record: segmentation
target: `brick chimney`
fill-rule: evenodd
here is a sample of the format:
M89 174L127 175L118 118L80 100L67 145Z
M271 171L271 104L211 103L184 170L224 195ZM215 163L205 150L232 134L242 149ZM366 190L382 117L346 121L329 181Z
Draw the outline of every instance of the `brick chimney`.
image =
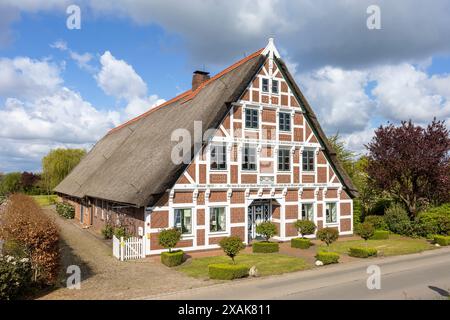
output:
M210 79L209 72L199 71L198 70L193 73L192 82L192 91L195 91L201 84L202 83Z

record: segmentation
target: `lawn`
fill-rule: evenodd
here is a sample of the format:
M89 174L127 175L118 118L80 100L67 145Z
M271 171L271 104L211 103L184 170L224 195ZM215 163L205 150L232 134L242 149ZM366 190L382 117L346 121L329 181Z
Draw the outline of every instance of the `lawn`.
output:
M43 206L48 206L55 203L57 199L57 195L36 195L31 197L34 199L35 199L40 206L45 207Z
M308 269L313 267L307 263L303 259L282 254L274 253L268 254L240 254L235 259L237 263L245 264L250 267L256 265L260 275L264 276L269 275L279 274ZM194 258L189 260L182 265L176 268L178 270L185 273L190 276L197 278L208 278L208 265L215 263L226 263L231 262L230 258L224 255L222 256L218 256L198 258Z
M407 254L416 253L435 248L435 247L424 239L403 237L398 235L390 235L390 238L385 240L370 240L366 241L362 240L357 240L339 241L330 245L329 250L343 254L347 254L350 247L359 246L375 247L383 256L390 256ZM320 248L326 248L326 245L321 245Z

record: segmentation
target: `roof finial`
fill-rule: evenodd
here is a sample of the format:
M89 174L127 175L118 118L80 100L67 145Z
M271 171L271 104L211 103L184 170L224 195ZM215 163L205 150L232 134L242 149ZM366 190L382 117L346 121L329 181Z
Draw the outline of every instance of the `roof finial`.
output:
M273 54L275 57L280 58L279 52L278 51L275 46L274 42L274 38L272 37L271 36L268 40L268 43L266 47L263 51L262 54L265 55L269 54Z

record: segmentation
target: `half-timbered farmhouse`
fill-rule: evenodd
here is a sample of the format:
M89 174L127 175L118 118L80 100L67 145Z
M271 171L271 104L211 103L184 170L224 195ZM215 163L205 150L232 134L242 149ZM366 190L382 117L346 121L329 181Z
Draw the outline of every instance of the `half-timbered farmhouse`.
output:
M217 248L219 240L228 235L238 235L246 244L258 237L254 227L261 221L272 220L278 227L277 240L285 241L298 236L294 223L297 219L312 219L319 228L328 227L337 228L342 236L353 233L353 198L356 192L328 142L313 111L281 58L271 38L267 47L250 55L211 78L207 72L193 72L192 89L112 130L99 141L72 172L54 189L62 198L75 205L77 221L86 226L98 230L109 224L125 226L131 232L146 237L146 254L158 254L163 250L158 244L158 234L163 228L179 227L184 235L178 245L187 251ZM173 139L181 129L190 139L191 152L187 162L173 161L173 152L177 152L180 141ZM200 136L205 132L209 132L203 140Z

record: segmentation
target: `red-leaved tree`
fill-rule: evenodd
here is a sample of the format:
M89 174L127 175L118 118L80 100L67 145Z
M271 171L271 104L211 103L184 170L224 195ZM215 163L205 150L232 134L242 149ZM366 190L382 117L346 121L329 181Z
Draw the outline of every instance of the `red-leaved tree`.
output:
M426 128L416 125L411 122L403 122L398 127L391 124L381 126L375 131L375 135L370 143L365 147L369 150L367 172L372 186L378 190L386 192L392 197L404 203L411 216L415 216L421 205L432 203L440 203L448 200L450 193L450 138L449 131L446 127L444 121L433 120Z

